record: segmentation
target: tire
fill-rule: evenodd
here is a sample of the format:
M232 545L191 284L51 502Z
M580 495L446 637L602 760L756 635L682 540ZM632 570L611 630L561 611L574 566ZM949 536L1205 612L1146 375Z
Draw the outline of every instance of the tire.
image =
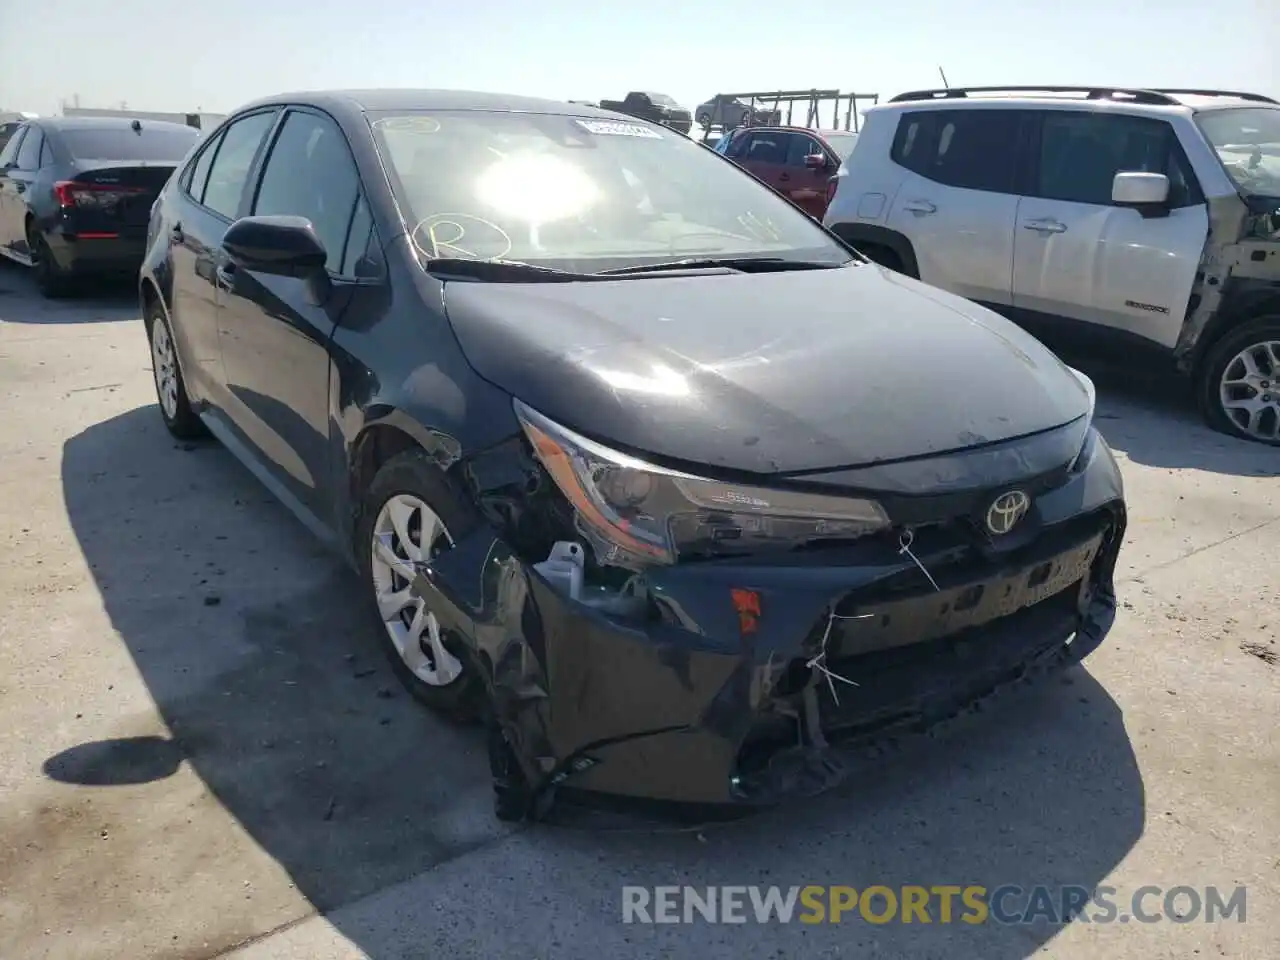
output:
M426 452L415 448L392 457L378 471L363 498L356 533L356 552L370 615L374 618L382 647L403 687L416 699L438 713L458 722L473 722L482 715L484 689L478 669L461 640L445 635L429 609L408 592L407 581L395 571L410 569L407 560L427 558L447 549L479 523L478 515L453 489ZM380 596L386 602L403 596L403 605L393 611L389 602L386 620L380 608ZM439 521L442 532L422 543L432 517ZM386 562L388 547L403 566L396 567ZM397 514L403 520L409 511L404 527L394 521ZM398 533L403 529L408 533L409 544ZM375 552L375 539L383 545Z
M208 431L190 404L177 353L176 342L164 311L159 302L153 302L148 308L145 320L152 360L153 376L159 410L169 434L180 440L190 440L205 436Z
M55 260L44 236L33 223L27 226L27 243L33 263L32 267L35 281L40 292L46 299L58 299L68 296L73 290L72 277Z
M697 125L705 129L710 127L711 123L711 115L703 113L695 117Z
M1280 315L1270 315L1257 318L1232 329L1211 345L1198 371L1197 388L1202 414L1211 427L1226 434L1274 446L1280 446ZM1239 400L1255 398L1264 409L1253 430L1238 420L1244 412L1230 410L1224 405L1227 398ZM1224 398L1223 378L1245 382L1227 390ZM1250 371L1241 358L1246 352L1252 355L1254 370Z

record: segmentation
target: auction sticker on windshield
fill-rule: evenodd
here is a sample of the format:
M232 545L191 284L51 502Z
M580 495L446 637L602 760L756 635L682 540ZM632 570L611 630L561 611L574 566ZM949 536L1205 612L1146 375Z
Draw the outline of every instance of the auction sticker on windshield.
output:
M579 119L575 123L587 132L598 135L624 136L661 139L661 134L644 126L622 122Z

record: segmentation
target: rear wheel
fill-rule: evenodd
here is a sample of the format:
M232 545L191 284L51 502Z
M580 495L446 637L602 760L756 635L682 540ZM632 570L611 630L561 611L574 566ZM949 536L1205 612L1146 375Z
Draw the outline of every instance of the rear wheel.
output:
M72 277L55 260L44 236L34 224L28 225L26 237L36 284L42 295L51 299L67 296L72 290Z
M1255 319L1232 330L1212 345L1200 369L1199 388L1202 411L1210 425L1223 432L1258 442L1280 447L1280 314Z
M705 113L697 115L696 119L697 125L704 128L709 128L711 124L711 118L710 114Z
M177 439L193 439L204 435L206 431L203 423L191 407L180 368L174 339L163 309L158 302L152 302L148 307L145 319L152 357L153 376L159 408L166 428Z

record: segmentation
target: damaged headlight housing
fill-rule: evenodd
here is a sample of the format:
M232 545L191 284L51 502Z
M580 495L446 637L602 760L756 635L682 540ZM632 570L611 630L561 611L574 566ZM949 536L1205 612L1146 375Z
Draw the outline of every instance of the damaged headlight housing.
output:
M608 448L560 426L516 400L514 410L540 462L575 510L578 532L592 544L599 563L636 569L675 562L680 556L748 553L762 548L791 546L815 540L853 540L891 525L881 505L870 500L727 483L670 470Z

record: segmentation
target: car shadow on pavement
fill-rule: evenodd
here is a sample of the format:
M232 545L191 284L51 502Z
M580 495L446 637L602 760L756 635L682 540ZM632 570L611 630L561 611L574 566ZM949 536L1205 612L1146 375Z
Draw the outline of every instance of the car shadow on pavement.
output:
M755 817L696 830L589 816L516 832L493 819L487 760L480 732L443 724L400 693L364 618L354 575L326 552L216 443L178 444L169 438L154 407L143 407L98 424L65 442L61 475L70 522L106 609L167 729L167 736L139 736L125 724L46 760L47 777L88 790L107 784L163 783L184 763L315 908L371 958L418 956L431 944L443 956L594 956L628 950L646 955L756 955L765 942L780 955L851 955L1027 957L1061 929L1058 924L868 924L859 920L809 927L622 925L622 884L885 885L1073 885L1091 889L1103 880L1142 835L1144 789L1120 709L1086 670L1079 668L913 743L834 794ZM174 929L173 950L190 937L230 945L271 930L236 891L213 888L220 931ZM179 820L129 872L161 868L167 848L226 842ZM393 901L398 882L430 870L441 881L407 903ZM74 876L89 853L76 849L54 868Z
M112 322L137 319L140 313L136 280L127 277L98 280L87 280L68 297L52 300L40 296L29 269L0 258L0 320L10 323L35 324L80 324L98 322ZM21 298L22 308L16 315L6 308L5 300L10 297Z

